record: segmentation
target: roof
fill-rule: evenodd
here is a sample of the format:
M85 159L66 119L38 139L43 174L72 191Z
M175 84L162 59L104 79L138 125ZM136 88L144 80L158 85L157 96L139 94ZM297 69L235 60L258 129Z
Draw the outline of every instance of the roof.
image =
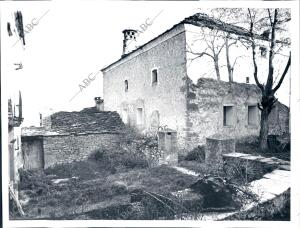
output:
M21 132L21 136L24 137L41 136L58 135L61 133L53 131L47 129L44 127L38 127L32 126L30 127L22 127Z
M208 16L208 15L202 13L198 13L184 19L183 22L186 24L191 24L197 26L210 28L211 29L215 29L234 34L241 36L250 37L250 32L246 29L242 27L223 22L223 21Z
M93 113L98 111L97 110L95 106L91 107L85 108L84 109L79 112L89 113Z
M121 133L124 129L125 126L117 112L103 111L98 112L93 108L86 108L79 112L59 112L55 113L50 116L51 120L51 127L50 129L43 127L36 127L22 128L22 137L31 136L48 136L53 135L76 134L80 134L103 133Z
M110 133L108 132L114 133L122 131L124 127L124 124L121 119L117 112L103 111L98 112L94 112L90 109L86 110L79 112L58 112L51 115L51 129L59 131L67 132L72 133Z
M250 35L249 31L246 29L241 27L226 23L220 20L210 17L206 14L202 13L198 13L186 18L180 22L176 24L169 29L154 38L142 45L132 51L131 52L121 56L121 58L100 70L104 71L109 68L116 63L120 61L135 52L141 49L161 36L167 33L172 30L179 25L184 24L191 24L196 26L205 27L212 29L217 29L241 36L245 37L249 37ZM255 35L256 39L257 38L263 39L264 38L258 35Z

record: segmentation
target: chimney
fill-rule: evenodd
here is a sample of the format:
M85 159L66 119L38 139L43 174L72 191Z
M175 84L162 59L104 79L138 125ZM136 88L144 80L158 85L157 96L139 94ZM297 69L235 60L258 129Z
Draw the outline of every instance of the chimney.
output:
M44 126L43 125L43 120L42 122L43 117L42 119L42 113L39 113L40 121L40 127Z
M95 102L95 106L97 111L104 111L104 100L100 98L102 97L96 97L94 98Z
M249 84L249 77L246 77L246 83Z
M126 55L132 51L137 48L137 43L136 38L137 30L129 29L127 29L122 31L124 35L123 44L123 50L122 57Z
M42 118L42 122L41 126L45 128L46 129L50 130L52 126L52 124L51 115L47 116Z

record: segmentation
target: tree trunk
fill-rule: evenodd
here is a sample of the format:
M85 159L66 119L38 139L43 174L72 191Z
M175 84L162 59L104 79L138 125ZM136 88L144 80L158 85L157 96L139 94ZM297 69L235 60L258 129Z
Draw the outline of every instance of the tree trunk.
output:
M268 144L267 140L269 127L268 123L268 119L269 115L268 108L266 107L264 107L261 112L261 117L260 140L260 149L262 152L266 152L268 149Z
M226 46L225 44L226 50L226 55L227 67L229 79L229 82L232 82L233 80L233 73L232 68L229 57L229 47L228 40L227 36L225 42Z
M215 71L216 71L217 80L220 81L220 71L219 67L218 58L214 58Z

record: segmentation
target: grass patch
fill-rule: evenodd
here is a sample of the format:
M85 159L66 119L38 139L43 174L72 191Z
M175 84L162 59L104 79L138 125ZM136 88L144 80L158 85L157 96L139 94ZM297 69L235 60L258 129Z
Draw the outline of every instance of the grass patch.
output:
M164 194L184 189L191 185L197 179L195 177L183 174L172 168L167 166L162 166L145 169L140 168L128 169L122 172L112 173L103 168L104 164L100 165L92 159L84 162L77 162L63 165L59 165L58 169L53 168L49 169L44 172L35 173L31 172L27 173L23 172L23 180L29 181L30 185L23 186L23 191L29 194L31 199L24 209L29 218L36 218L40 216L48 218L59 218L56 216L66 213L63 217L68 218L67 211L78 208L87 208L92 204L110 201L114 202L115 197L125 196L130 202L130 189L139 188L149 192ZM55 184L50 179L67 178L72 176L78 176L79 178L72 178L62 183ZM118 210L118 205L111 205L112 211ZM93 173L87 174L93 170Z

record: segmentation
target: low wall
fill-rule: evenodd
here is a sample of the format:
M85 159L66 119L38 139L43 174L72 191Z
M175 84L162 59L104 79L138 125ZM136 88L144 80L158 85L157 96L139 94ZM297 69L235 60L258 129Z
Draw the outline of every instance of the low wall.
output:
M115 150L119 146L120 138L120 134L102 133L94 134L70 135L62 135L50 136L44 137L43 141L43 145L45 164L45 168L52 166L56 164L66 163L74 161L84 160L95 150L101 148L105 148L109 150Z

